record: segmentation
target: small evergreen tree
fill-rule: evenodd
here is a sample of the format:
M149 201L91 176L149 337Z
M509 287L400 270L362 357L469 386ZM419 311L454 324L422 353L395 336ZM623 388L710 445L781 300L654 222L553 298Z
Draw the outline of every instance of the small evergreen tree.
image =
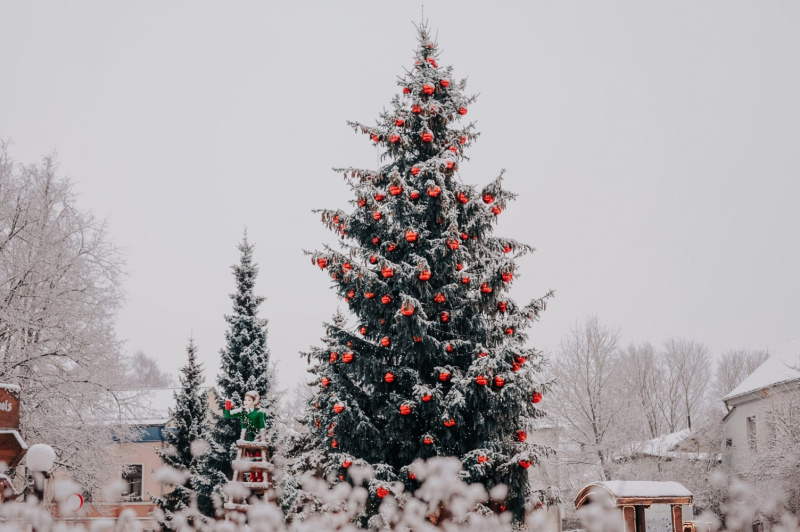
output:
M452 67L437 66L438 48L423 24L413 68L398 80L403 93L394 97L390 110L383 112L376 126L350 123L356 131L366 134L382 151L383 164L377 169L341 168L353 192L353 210L322 210L323 222L341 237L341 248L312 253L312 262L329 272L334 287L358 319L351 327L336 322L328 326L329 344L307 353L318 360L319 393L309 402L315 407L309 425L328 456L334 478L346 478L350 464L369 463L377 473L369 488L372 514L400 480L408 492L419 486L410 466L415 459L453 455L461 459L464 479L491 487L502 482L510 488L506 500L495 502L496 509L509 509L519 520L531 496L527 469L549 450L526 439L532 419L544 415L538 403L549 385L540 378L543 354L524 345L528 337L525 331L539 316L549 295L519 306L507 295L517 269L514 259L533 250L529 246L492 233L494 223L515 195L501 188L502 175L480 189L462 182L457 171L476 135L473 124L459 125L475 97L464 95L465 81L454 79Z
M187 346L188 363L181 370L180 382L181 388L174 393L175 407L169 409L170 426L166 433L167 449L155 449L163 463L183 473L186 479L183 484L175 485L174 490L163 495L153 497L154 502L164 513L166 519L162 524L163 530L172 530L171 524L174 514L190 507L195 496L194 486L199 482L199 464L202 459L201 452L202 442L209 438L209 421L207 400L202 386L204 379L202 375L202 365L197 362L197 348L192 337Z
M226 345L221 351L221 368L216 387L218 406L223 410L225 398L231 399L236 406L241 407L244 393L250 390L257 390L261 397L261 409L265 411L268 435L273 433L276 400L272 391L271 370L267 345L267 320L258 318L258 307L266 298L253 294L258 267L253 261L254 246L248 243L246 232L239 246L240 262L232 267L236 284L236 292L230 296L233 301L233 313L224 317L229 325L226 335ZM236 419L225 419L220 415L215 415L213 437L214 441L203 467L209 484L203 488L203 494L210 496L217 494L231 472L231 464L236 455L235 442L240 438L240 422ZM213 508L201 506L201 511L207 515L213 515Z

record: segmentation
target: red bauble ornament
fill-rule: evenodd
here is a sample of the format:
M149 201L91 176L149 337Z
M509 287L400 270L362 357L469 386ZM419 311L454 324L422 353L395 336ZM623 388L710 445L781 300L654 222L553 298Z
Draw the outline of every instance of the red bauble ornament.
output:
M415 474L411 472L409 472L408 475L408 479L411 480L416 480L416 478L417 478Z
M502 301L498 303L497 307L500 312L506 312L507 310L507 303Z
M343 353L342 357L342 361L345 363L350 363L353 359L353 353L348 351L348 352Z
M445 323L449 321L449 318L450 316L448 312L445 311L440 313L440 315L442 323Z
M488 384L488 379L484 376L479 374L476 378L476 383L481 386L484 386Z
M371 134L371 139L376 143L380 141L380 136L376 135L378 134L373 134L372 136Z
M391 342L389 338L390 337L383 337L380 342L383 347L387 347L389 346Z
M380 241L381 241L380 237L376 236L372 238L372 241L373 245L379 245Z
M381 273L384 278L389 278L393 276L393 270L392 268L387 266L387 267L382 268Z
M359 198L357 202L359 207L364 207L366 204L366 199L364 198Z
M510 335L512 335L514 333L514 329L510 327L504 330L505 334Z
M321 378L321 382L322 386L326 387L329 386L330 382L330 379L326 377Z
M488 356L488 353L486 352L480 352L478 355L478 357L484 357Z
M462 136L460 139L460 143L463 144L465 144L467 140L467 138L466 136Z
M390 493L388 490L381 486L377 488L376 493L379 498L383 498Z
M425 131L427 132L422 133L421 138L423 142L432 142L433 138L434 138L432 133Z
M421 113L421 106L414 104L411 109L412 113L417 114Z
M497 216L498 215L502 212L502 209L498 206L494 206L492 209L492 213Z
M483 203L489 204L493 203L495 199L491 194L485 194L482 198L482 200L485 202Z
M430 57L426 58L427 59L425 60L435 68L439 68L438 67L434 58Z
M342 264L342 268L344 272L349 271L353 268L352 267L351 263L347 262L346 262Z
M331 352L329 357L329 361L331 364L335 363L338 359L338 353L334 352Z
M393 134L389 136L389 141L392 143L396 143L400 140L400 136L396 134Z
M445 79L441 79L440 84L443 88L447 88L450 84L449 80Z
M323 257L324 258L318 258L317 261L317 265L322 269L326 268L327 266L327 259Z
M495 376L494 381L495 385L498 387L502 387L505 383L505 381L503 377L498 375L499 376Z
M410 94L411 92L411 88L407 87L404 87L402 90L403 94Z
M512 247L509 245L505 245L503 249L504 253L508 253L512 251Z
M448 146L448 150L454 153L457 153L458 150L456 146L450 146L449 148Z
M434 296L434 301L437 303L441 303L445 302L446 298L445 297L442 293L438 293L438 291L435 297Z
M538 403L542 401L543 397L541 393L539 392L533 392L532 401L534 403Z
M428 270L424 270L420 272L419 276L418 276L421 281L426 281L430 280L431 276L431 272Z
M339 413L340 413L345 409L345 405L342 403L336 403L333 408L334 412L338 414Z
M484 463L488 461L488 457L487 457L483 455L478 455L477 458L477 462L480 463Z
M518 430L516 433L517 439L521 442L525 442L527 437L527 433L523 430Z
M419 343L423 340L422 339L421 337L413 336L413 340L415 343Z
M459 247L459 243L457 240L453 239L448 239L446 243L447 247L451 249L452 250L457 250Z
M423 443L427 444L425 445L429 445L433 444L434 439L430 436L425 436L423 439Z
M402 118L398 118L397 120L396 118L395 124L397 127L401 127L404 126L404 121Z
M333 448L337 448L338 447L338 443L336 439L333 439L331 443L331 445Z
M441 191L440 187L434 185L427 188L427 194L432 197L437 197L439 196Z
M349 290L347 293L347 298L353 298L355 294L354 290Z
M400 195L404 189L400 186L396 185L390 185L389 190L390 194L394 196Z
M457 195L457 199L463 204L464 204L468 203L469 199L463 192L459 192Z
M458 113L463 116L464 115L466 115L468 111L467 108L463 107L461 107L458 109Z
M385 196L381 193L376 193L374 197L374 198L376 202L380 202L384 200L385 198Z
M350 460L346 460L342 462L341 466L346 469L350 467L351 466L353 462Z
M451 375L449 372L445 371L439 373L439 380L443 382L445 382L449 380Z
M415 201L419 199L420 195L420 193L419 192L415 190L416 191L412 191L409 196L412 201Z
M463 276L461 280L462 284L469 284L470 280L471 279L467 276L464 277Z
M453 348L451 344L449 342L446 346L446 351L449 353L453 352Z
M516 360L519 364L524 364L527 360L527 358L523 356L518 356L517 355Z
M364 326L362 326L359 330L360 334L362 335L366 335L367 331L366 327Z
M377 221L381 220L382 216L382 213L378 211L377 211L373 213L373 218L376 222Z
M456 423L453 417L449 419L444 421L443 424L447 427L451 427L455 425Z
M387 304L391 302L391 297L387 295L383 295L385 296L382 296L381 301L383 304Z
M432 395L427 393L421 396L421 400L424 402L428 402L431 401L432 397Z
M365 298L370 299L374 298L374 292L366 292L365 294Z
M502 274L502 278L505 283L510 283L513 277L513 273L511 272L505 272Z
M371 254L369 261L372 264L376 264L378 260L376 256L372 255Z
M413 176L417 176L420 172L422 170L418 167L415 166L411 168L411 173Z
M512 365L512 369L515 373L516 372L520 371L521 367L521 365L517 362L513 362Z
M340 218L338 214L333 217L333 223L338 224Z
M404 303L401 307L401 314L404 316L410 316L414 314L415 310L415 308L411 305L407 303Z
M459 263L457 263L456 266L456 270L458 271L462 271L463 267L463 264Z
M483 283L480 288L481 292L488 294L492 293L493 289L490 287L485 283Z
M422 85L422 90L423 94L427 95L431 95L435 92L435 87L432 85L426 83Z
M387 372L384 377L384 381L388 383L390 383L394 382L395 378L394 374L390 373L392 372Z
M395 250L396 249L396 245L393 243L389 243L386 250L390 252Z
M466 233L461 233L460 238L465 241L469 239L469 235Z
M399 411L403 416L408 415L411 413L411 409L409 405L404 404L399 407Z
M449 160L448 159L445 163L446 168L448 169L452 169L454 166L454 165L453 161Z
M405 238L407 241L412 243L417 241L418 237L418 233L412 230L407 230L405 233Z
M526 469L530 467L531 463L529 460L520 460L519 463L520 466Z

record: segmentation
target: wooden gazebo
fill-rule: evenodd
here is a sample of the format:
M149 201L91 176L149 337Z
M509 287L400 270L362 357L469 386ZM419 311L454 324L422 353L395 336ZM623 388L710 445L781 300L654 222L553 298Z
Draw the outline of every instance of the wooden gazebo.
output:
M667 504L671 506L671 512L672 532L683 532L684 526L681 505L691 505L693 501L693 494L680 483L668 481L605 481L590 484L583 488L578 494L575 500L576 510L588 504L597 504L620 509L622 518L620 525L621 532L646 532L645 510L655 504Z

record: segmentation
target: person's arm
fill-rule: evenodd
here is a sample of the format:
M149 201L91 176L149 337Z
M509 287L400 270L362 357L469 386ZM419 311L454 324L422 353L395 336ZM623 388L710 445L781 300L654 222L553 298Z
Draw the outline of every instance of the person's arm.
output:
M228 399L225 400L224 417L226 419L237 418L241 417L241 409L237 408L232 410L232 401Z

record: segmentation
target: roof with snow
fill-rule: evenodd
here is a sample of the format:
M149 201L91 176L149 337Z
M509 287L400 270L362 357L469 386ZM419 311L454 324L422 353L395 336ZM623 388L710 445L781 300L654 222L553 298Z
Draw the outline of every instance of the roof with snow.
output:
M724 397L722 401L726 401L771 387L800 379L800 337L796 337L785 344L764 362L739 385Z
M671 481L621 481L617 480L592 483L583 488L575 499L575 508L580 508L583 504L592 502L600 499L610 501L613 506L620 506L624 504L692 504L693 496L691 492L680 483Z

